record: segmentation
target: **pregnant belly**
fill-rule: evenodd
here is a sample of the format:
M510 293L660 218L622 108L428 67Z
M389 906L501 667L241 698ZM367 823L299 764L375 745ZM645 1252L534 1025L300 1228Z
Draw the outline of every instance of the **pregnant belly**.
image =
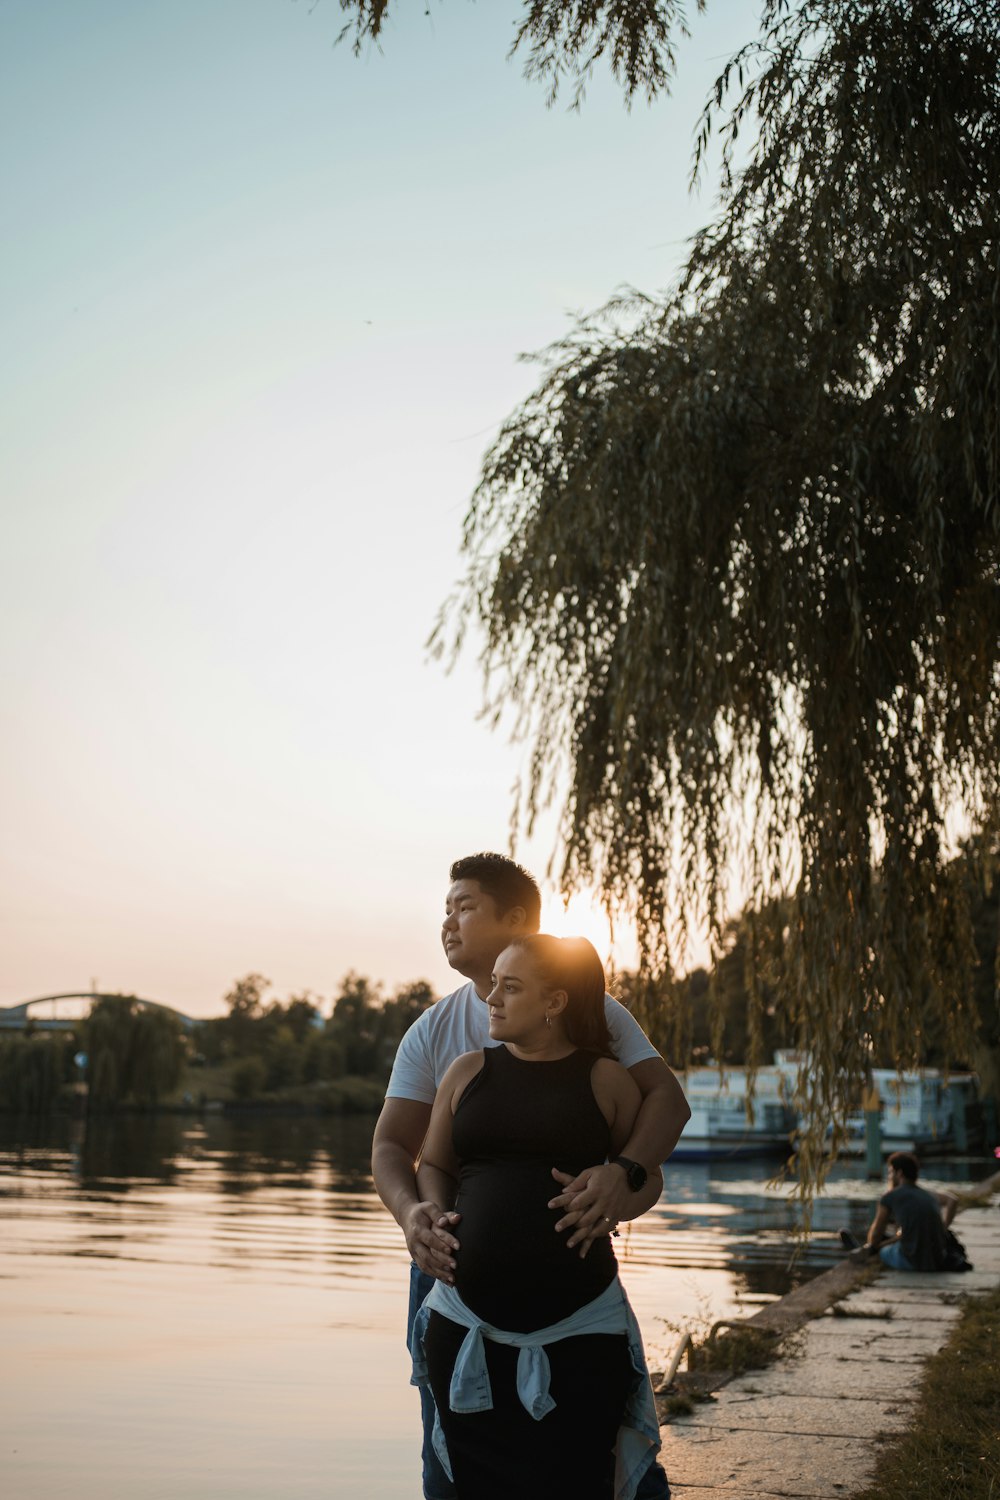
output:
M492 1163L477 1167L474 1163L464 1170L455 1207L462 1216L457 1232L461 1247L456 1257L456 1287L465 1302L477 1315L495 1326L523 1332L557 1322L600 1294L613 1279L617 1269L609 1238L598 1241L583 1260L576 1249L567 1249L567 1233L555 1232L560 1211L548 1208L548 1201L558 1190L547 1165Z

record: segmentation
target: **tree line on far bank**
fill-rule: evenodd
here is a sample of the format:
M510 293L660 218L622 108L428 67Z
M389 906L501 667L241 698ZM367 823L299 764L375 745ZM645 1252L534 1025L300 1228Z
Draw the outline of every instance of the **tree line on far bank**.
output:
M74 1032L27 1031L0 1041L0 1110L28 1115L72 1106L85 1077L88 1109L266 1105L332 1112L361 1112L378 1109L400 1037L436 997L423 979L400 987L390 995L369 978L350 971L342 981L327 1018L319 998L307 992L281 1000L268 999L269 981L256 972L239 979L224 998L228 1013L185 1030L176 1015L126 996L104 996ZM750 949L758 937L752 918L746 914L729 926L727 950L711 971L699 967L679 982L622 973L611 983L614 991L633 1012L662 1054L677 1066L714 1059L735 1065L767 1063L777 1047L792 1045L795 1031L777 1003L778 985L768 980L768 964L750 963ZM977 1037L972 1054L958 1055L940 1025L911 1040L914 1064L977 1071L985 1094L1000 1099L1000 985L998 981L999 883L985 893L968 863L966 884L976 948L970 960ZM766 955L773 969L782 963L779 949ZM762 989L753 996L747 977L755 974ZM891 1066L891 1058L872 1055L873 1066ZM84 1070L73 1059L82 1051L87 1058Z
M83 1103L93 1111L268 1103L344 1113L378 1108L398 1042L409 1025L435 998L429 984L422 980L402 986L388 997L373 980L352 972L344 977L328 1018L323 1017L320 998L307 992L281 1000L266 998L271 982L256 972L239 979L225 997L227 1015L199 1022L189 1031L173 1013L124 995L103 996L73 1031L56 1033L29 1026L23 1033L0 1040L0 1109L21 1114L42 1113ZM82 1067L74 1059L82 1053L87 1060Z

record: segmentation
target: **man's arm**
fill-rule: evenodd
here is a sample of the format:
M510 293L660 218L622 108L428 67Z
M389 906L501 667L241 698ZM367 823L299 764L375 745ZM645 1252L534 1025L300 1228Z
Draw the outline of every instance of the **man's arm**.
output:
M643 1059L628 1069L643 1098L633 1129L620 1154L645 1166L648 1176L646 1187L638 1193L629 1189L624 1169L612 1163L590 1167L564 1186L563 1192L550 1201L549 1207L567 1210L555 1226L557 1230L571 1230L567 1246L579 1246L583 1255L593 1239L609 1231L617 1221L638 1218L659 1199L663 1181L656 1190L660 1164L670 1156L691 1113L676 1076L659 1057Z
M939 1192L935 1194L941 1210L942 1220L945 1228L949 1228L955 1216L959 1206L959 1200L955 1195L945 1192Z
M886 1230L890 1217L889 1210L884 1204L880 1203L867 1235L866 1246L869 1250L875 1250L880 1246L885 1236Z
M454 1205L460 1176L460 1164L453 1145L453 1109L472 1080L483 1068L483 1052L464 1054L450 1065L438 1089L416 1171L416 1188L423 1201L447 1206L448 1212L434 1222L438 1240L446 1226L455 1224L461 1216L450 1211ZM435 1265L432 1273L450 1285L454 1284L454 1261L448 1254L442 1263L441 1256L434 1257ZM451 1243L457 1248L457 1242L448 1236Z
M458 1247L458 1242L439 1221L444 1217L449 1224L457 1223L458 1215L446 1214L441 1206L429 1200L421 1201L416 1186L415 1167L431 1116L432 1106L421 1101L399 1098L386 1098L373 1135L372 1168L375 1187L382 1201L403 1230L410 1255L421 1271L436 1277L448 1276L454 1269L453 1253Z
M628 1070L640 1089L642 1103L631 1134L620 1154L640 1162L650 1170L667 1160L676 1146L683 1129L692 1113L677 1078L661 1057L643 1059Z

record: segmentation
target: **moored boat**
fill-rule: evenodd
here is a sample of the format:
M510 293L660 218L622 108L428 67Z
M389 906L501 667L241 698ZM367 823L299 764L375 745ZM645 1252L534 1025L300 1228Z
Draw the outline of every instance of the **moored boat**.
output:
M887 1154L900 1149L920 1153L948 1151L956 1147L956 1109L969 1109L977 1096L975 1075L967 1073L944 1073L935 1067L898 1073L892 1069L873 1069L872 1085L880 1100L880 1132L882 1153ZM865 1148L865 1115L858 1111L847 1119L849 1138L844 1150L849 1153L863 1152Z
M692 1114L671 1157L675 1160L718 1160L784 1154L794 1149L793 1134L798 1120L792 1104L801 1057L794 1051L778 1051L772 1065L758 1069L751 1111L748 1107L748 1069L738 1066L701 1066L679 1074ZM883 1155L902 1149L925 1154L942 1154L963 1148L968 1135L966 1121L976 1117L977 1081L975 1075L928 1068L898 1074L894 1069L874 1069L871 1080L880 1102L880 1139ZM847 1118L848 1139L839 1149L846 1155L865 1152L865 1115L859 1110Z
M740 1067L702 1067L690 1069L681 1079L691 1111L691 1116L672 1155L672 1160L717 1160L784 1154L790 1150L790 1135L795 1125L795 1116L789 1104L790 1091L788 1074L782 1066L760 1068L756 1075L752 1110L748 1110L747 1069Z

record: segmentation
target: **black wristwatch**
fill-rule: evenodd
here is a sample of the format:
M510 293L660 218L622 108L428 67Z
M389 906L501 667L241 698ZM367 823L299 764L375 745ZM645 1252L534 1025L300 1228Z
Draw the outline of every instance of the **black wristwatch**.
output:
M628 1185L633 1192L639 1192L646 1184L648 1175L646 1170L640 1163L623 1156L612 1159L612 1164L620 1165L625 1171Z

